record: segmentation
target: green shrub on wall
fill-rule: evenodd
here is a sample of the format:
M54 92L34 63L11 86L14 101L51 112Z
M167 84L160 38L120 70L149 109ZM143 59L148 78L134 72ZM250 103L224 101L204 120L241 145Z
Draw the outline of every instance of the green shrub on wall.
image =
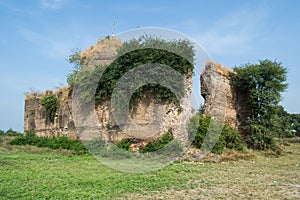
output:
M167 41L162 39L144 36L137 40L136 39L125 42L123 44L118 50L116 58L113 63L107 66L84 67L80 66L80 60L78 52L71 55L69 59L74 65L74 72L68 75L68 79L73 80L68 82L71 87L74 86L75 78L78 85L78 89L84 101L90 101L95 98L97 104L110 99L116 85L120 78L135 67L147 65L147 77L160 77L166 73L165 77L170 79L163 81L169 84L178 93L177 96L168 88L157 84L152 83L138 86L141 86L135 90L132 99L134 99L142 96L144 92L149 91L155 93L158 100L163 101L172 102L179 106L180 99L184 94L184 80L174 80L174 77L167 76L168 68L164 68L165 71L160 71L154 66L162 66L168 66L176 71L184 77L191 77L193 72L194 50L189 41L185 40L181 40ZM124 87L130 88L133 81L130 80ZM94 88L95 83L98 86L95 94ZM122 101L124 97L119 97L117 101ZM144 75L141 71L141 74L136 74L136 76L140 76ZM93 80L99 80L98 84ZM177 52L178 54L171 52L173 51Z
M53 95L48 95L43 97L40 103L45 109L47 117L49 120L49 121L53 123L54 121L56 111L59 106L59 101L57 97Z
M96 95L96 99L99 103L104 100L109 99L119 79L127 72L136 67L147 64L151 64L157 63L168 66L180 73L186 77L192 76L194 53L192 45L187 40L169 41L145 36L140 38L139 40L132 40L124 43L118 51L117 59L106 68L98 84ZM146 91L151 91L157 94L158 100L165 100L172 103L179 104L178 100L185 94L181 93L177 98L171 90L161 85L153 84L147 84L137 89L131 98L139 97ZM155 77L166 72L155 70L151 70L152 66L148 66L149 70L147 72L148 76ZM179 82L172 82L172 77L170 77L170 81L177 91L183 91L183 80ZM184 59L181 54L180 56L168 50L169 49L184 54ZM160 48L164 47L166 50ZM119 99L122 100L121 96ZM131 83L132 81L127 82Z

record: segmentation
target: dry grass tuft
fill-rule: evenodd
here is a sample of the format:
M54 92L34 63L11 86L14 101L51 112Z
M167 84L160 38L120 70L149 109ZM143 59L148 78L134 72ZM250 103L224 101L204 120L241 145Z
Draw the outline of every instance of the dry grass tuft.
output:
M211 61L207 61L206 65L208 66L209 65L213 65L215 66L217 71L222 75L228 77L234 73L235 73L235 72L228 68L214 61L210 60Z
M85 64L85 60L90 60L90 57L94 58L97 54L98 58L106 60L105 59L100 57L111 57L111 54L116 53L117 48L121 46L123 43L122 41L114 37L110 37L108 38L99 39L96 45L94 47L93 45L89 47L86 51L82 52L80 56L81 64Z
M47 95L51 95L51 94L55 96L59 99L60 103L64 103L67 99L68 100L70 93L70 88L68 87L62 87L57 90L53 91L51 90L47 90L43 93L36 93L38 92L31 93L27 93L25 98L26 100L37 99L41 99L45 96Z

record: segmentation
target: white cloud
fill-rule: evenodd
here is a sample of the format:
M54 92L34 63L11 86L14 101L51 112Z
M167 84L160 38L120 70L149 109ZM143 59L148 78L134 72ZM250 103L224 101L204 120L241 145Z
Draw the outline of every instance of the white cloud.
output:
M41 1L41 5L44 9L45 8L53 10L57 10L62 8L62 7L66 2L66 0L43 0Z

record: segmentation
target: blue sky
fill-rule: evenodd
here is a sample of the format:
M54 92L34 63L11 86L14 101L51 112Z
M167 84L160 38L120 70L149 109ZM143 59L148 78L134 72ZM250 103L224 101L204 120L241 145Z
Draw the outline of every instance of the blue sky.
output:
M159 27L172 29L186 34L203 46L214 60L228 67L248 63L255 63L260 59L268 59L280 61L288 70L288 79L289 87L287 92L283 94L284 98L282 103L288 112L300 113L300 96L298 87L300 83L298 76L300 72L300 11L300 1L275 0L271 1L256 0L244 1L212 1L175 1L107 1L53 0L0 0L0 57L1 61L0 88L1 93L0 104L0 129L14 128L19 131L23 131L24 99L24 93L32 90L43 91L47 89L54 89L65 84L66 74L73 68L65 61L72 49L79 48L83 50L96 43L98 39L112 33L112 25L115 21L115 29L116 33L139 27Z

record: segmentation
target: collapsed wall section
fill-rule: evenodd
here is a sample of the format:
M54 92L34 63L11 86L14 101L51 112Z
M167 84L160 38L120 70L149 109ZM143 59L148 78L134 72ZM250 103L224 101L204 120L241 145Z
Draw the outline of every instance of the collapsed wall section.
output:
M42 94L31 94L26 97L25 102L24 125L24 130L34 132L39 136L44 136L48 137L57 136L66 136L74 139L78 139L78 137L74 123L72 113L72 103L71 90L67 88L63 88L57 91L47 91ZM233 71L220 65L212 61L207 62L204 70L201 75L201 93L205 100L204 107L205 115L214 116L218 118L224 118L226 123L233 127L238 128L243 132L244 127L242 122L245 121L246 114L245 110L247 106L245 103L248 96L239 93L233 86L232 81ZM185 84L186 88L185 95L181 103L183 107L184 113L179 112L177 107L171 104L159 105L152 94L145 94L142 98L137 101L130 114L133 121L140 126L148 126L154 122L158 123L158 129L161 134L172 128L178 137L185 137L180 135L181 129L179 125L183 120L188 121L192 114L190 99L192 83L192 79L186 79ZM127 132L117 129L112 116L110 102L104 102L95 108L102 132L106 134L106 139L114 141L118 141L129 136ZM41 100L44 96L52 94L59 99L60 104L55 115L54 122L51 122L47 119L45 109L41 104ZM150 140L157 138L159 135L148 138Z
M25 104L24 130L33 132L40 136L50 137L53 136L66 136L75 139L79 139L75 128L74 117L72 114L72 91L66 88L55 91L48 91L43 94L31 94L26 97ZM172 129L174 137L184 141L188 140L187 135L187 129L181 124L186 124L192 115L192 107L190 102L192 85L192 78L190 75L189 78L185 78L184 83L185 88L184 95L180 102L181 110L176 104L165 102L158 102L154 94L147 93L135 102L135 104L130 112L130 117L137 126L146 127L152 127L154 124L157 129L156 133L146 138L140 138L146 141L155 140L170 129ZM113 37L111 38L99 40L97 44L81 54L81 64L86 67L92 67L95 65L110 64L115 58L117 49L122 45L122 42ZM130 134L123 131L118 128L113 119L112 112L113 107L110 105L110 101L98 103L95 107L95 110L100 127L100 131L99 135L103 134L105 140L115 141L119 141L124 138L128 138ZM50 94L55 95L60 100L60 104L55 116L54 122L48 121L46 115L44 107L40 103L42 98Z
M233 71L225 67L224 67L217 63L212 61L208 61L200 77L201 81L201 94L205 100L204 107L204 112L206 115L211 116L216 119L220 121L224 121L233 127L238 128L237 108L236 101L236 92L233 86L232 81L232 77L235 73Z
M53 91L47 90L45 93L41 94L36 93L27 95L25 101L24 126L24 132L34 132L37 136L46 137L52 137L65 136L73 139L77 139L77 135L74 123L72 116L72 106L71 91L67 88L62 88L57 91ZM57 108L53 122L50 121L46 114L46 110L41 104L41 100L48 95L54 95L59 101L59 107Z

